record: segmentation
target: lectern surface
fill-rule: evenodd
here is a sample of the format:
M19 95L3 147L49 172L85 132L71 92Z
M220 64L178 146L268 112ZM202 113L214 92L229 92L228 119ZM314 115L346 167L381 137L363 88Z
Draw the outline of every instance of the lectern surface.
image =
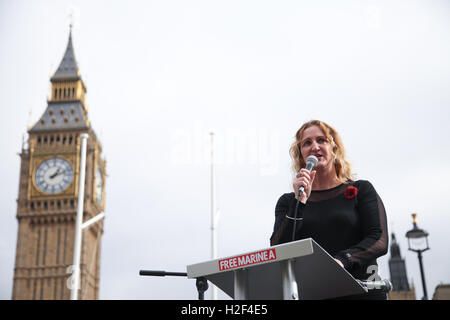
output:
M229 257L212 260L187 266L187 272L189 279L203 276L231 297L234 298L234 284L235 270L245 270L247 298L251 300L283 300L283 293L280 262L291 258L298 286L299 298L309 300L324 299L363 293L367 291L322 248L314 240L309 238Z

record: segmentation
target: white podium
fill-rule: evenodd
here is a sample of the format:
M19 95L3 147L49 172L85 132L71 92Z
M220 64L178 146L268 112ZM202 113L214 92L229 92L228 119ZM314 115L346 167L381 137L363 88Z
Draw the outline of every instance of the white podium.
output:
M333 298L351 295L363 294L368 291L354 277L343 268L322 248L313 239L308 238L259 250L191 265L187 265L187 274L188 278L204 277L218 287L228 295L237 300L294 300L298 299L307 300L313 300Z

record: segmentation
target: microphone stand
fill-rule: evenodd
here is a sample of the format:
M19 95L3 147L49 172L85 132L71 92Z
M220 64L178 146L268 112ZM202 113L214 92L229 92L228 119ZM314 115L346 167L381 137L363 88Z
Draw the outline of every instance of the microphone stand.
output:
M157 276L161 277L168 276L172 276L187 277L187 273L181 272L169 272L157 270L140 270L138 275L145 276ZM198 300L204 300L204 292L209 288L208 283L206 278L204 277L199 277L197 278L196 279L196 285L198 293Z
M281 264L281 269L283 285L283 295L284 299L289 300L299 300L298 290L298 286L295 275L294 270L293 264L295 260L290 259L285 262ZM295 209L294 217L293 219L294 221L292 233L292 240L290 241L295 241L295 236L297 220L303 220L303 218L297 218L298 214L298 208L300 201L301 196L304 190L301 186L298 191L298 196ZM305 168L311 172L314 167L317 163L317 158L315 163L307 162L307 167Z
M281 270L283 286L283 298L286 300L299 300L298 290L298 286L295 275L294 270L293 264L296 260L290 259L285 262L280 264L281 266ZM303 218L297 218L298 214L298 208L300 201L301 196L304 190L301 186L298 191L298 196L293 220L294 220L292 235L292 241L295 241L295 236L297 220L303 220ZM310 155L306 160L306 168L310 173L318 163L318 159L314 156ZM286 217L292 219L287 214ZM301 154L300 147L299 149L299 154Z
M298 208L300 201L301 194L304 192L300 189L299 189L297 202L296 203L294 217L294 222L292 234L292 241L295 241L295 236L296 226L297 220L301 220L304 218L297 218L298 214Z
M293 263L294 264L295 260L291 259L280 262L282 280L283 286L283 298L286 300L298 300L299 298L298 290L298 286L295 275ZM297 220L302 220L297 218L298 212L298 208L301 194L303 191L299 190L299 194L295 210L294 218L294 222L292 236L292 241L295 241L295 236L296 224Z

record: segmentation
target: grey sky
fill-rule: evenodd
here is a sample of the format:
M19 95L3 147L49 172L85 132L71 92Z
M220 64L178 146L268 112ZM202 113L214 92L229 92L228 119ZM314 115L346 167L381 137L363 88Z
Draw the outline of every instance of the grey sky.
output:
M387 211L390 232L395 232L407 263L408 277L414 281L417 298L423 296L417 256L408 250L404 235L412 226L411 213L418 212L419 226L430 232L430 250L423 255L429 296L440 282L450 283L449 230L450 135L448 125L450 118L450 3L446 1L130 1L23 1L1 0L0 5L0 139L2 154L0 170L0 299L11 298L17 228L16 209L20 160L18 156L27 124L34 124L44 111L50 86L49 80L62 58L68 39L68 9L74 8L75 23L73 37L76 58L88 90L89 117L103 144L108 169L105 232L103 237L100 290L100 299L196 299L195 281L182 279L138 277L139 269L185 270L186 265L208 260L210 256L210 218L209 131L215 131L217 138L217 192L220 215L218 234L219 257L268 247L273 225L275 204L281 194L292 191L288 150L297 129L305 121L316 118L328 122L340 132L358 178L371 181L384 201ZM387 255L379 259L382 277L389 277Z

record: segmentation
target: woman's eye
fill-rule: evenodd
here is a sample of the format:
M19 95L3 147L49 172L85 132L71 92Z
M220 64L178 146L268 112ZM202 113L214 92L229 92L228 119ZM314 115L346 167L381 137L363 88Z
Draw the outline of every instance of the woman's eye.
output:
M308 146L312 143L309 141L307 141L303 143L303 146Z

